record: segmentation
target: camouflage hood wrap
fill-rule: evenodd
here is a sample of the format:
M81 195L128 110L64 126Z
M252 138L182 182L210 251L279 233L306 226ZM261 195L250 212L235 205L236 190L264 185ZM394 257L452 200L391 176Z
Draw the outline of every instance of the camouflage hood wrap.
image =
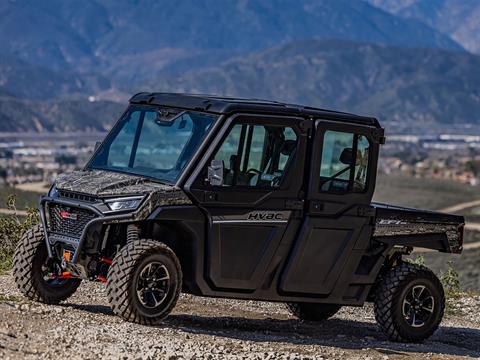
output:
M134 195L146 195L147 197L141 207L136 211L135 218L140 219L147 217L157 206L191 204L190 200L181 189L174 186L160 183L142 177L126 174L107 171L91 170L85 170L62 174L55 180L55 185L58 190L69 191L77 193L85 194L96 197L118 197Z

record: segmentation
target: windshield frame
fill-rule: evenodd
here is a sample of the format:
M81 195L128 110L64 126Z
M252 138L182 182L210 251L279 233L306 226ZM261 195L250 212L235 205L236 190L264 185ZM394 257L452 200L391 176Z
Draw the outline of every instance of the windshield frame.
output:
M184 179L185 172L188 171L191 165L203 150L211 137L214 130L218 125L221 115L217 113L204 111L197 111L190 109L186 109L177 107L145 104L130 104L116 121L100 144L92 154L84 167L84 170L95 171L104 171L125 174L138 177L145 178L158 183L172 185L176 185ZM122 129L120 124L128 115L134 111L157 111L161 109L170 109L177 110L181 113L191 113L208 115L213 118L211 123L202 138L196 149L180 170L174 180L164 179L151 175L123 170L119 168L114 168L94 166L93 163L96 158ZM185 146L179 156L181 157L187 146Z

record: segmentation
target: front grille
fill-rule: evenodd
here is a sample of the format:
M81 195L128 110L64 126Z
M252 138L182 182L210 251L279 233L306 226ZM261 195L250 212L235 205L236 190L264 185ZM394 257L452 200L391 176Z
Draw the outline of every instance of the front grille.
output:
M87 223L96 217L94 213L88 210L70 207L64 205L54 204L50 204L48 208L49 219L48 220L48 228L50 232L79 239Z
M62 190L58 190L59 196L63 198L73 199L76 200L93 203L97 201L98 199L94 197L89 195Z

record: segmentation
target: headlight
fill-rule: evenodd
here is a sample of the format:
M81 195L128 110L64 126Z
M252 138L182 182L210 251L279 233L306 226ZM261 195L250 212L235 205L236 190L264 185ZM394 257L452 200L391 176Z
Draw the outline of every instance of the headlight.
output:
M106 203L112 212L113 211L134 210L138 208L142 201L144 197L138 196L140 197L130 197L111 199L105 200Z

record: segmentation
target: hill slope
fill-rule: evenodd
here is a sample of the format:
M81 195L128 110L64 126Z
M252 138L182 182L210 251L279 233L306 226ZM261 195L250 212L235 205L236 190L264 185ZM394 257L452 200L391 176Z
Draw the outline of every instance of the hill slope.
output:
M0 96L0 132L28 132L59 131L63 132L74 131L104 131L109 128L120 114L125 105L106 101L100 101L90 102L86 100L37 101L21 99L7 96Z
M398 0L394 1L388 0L369 0L369 2L387 11L405 18L418 20L446 34L459 43L466 49L475 53L480 54L480 1L476 0Z
M13 96L34 99L49 99L59 97L70 97L75 94L93 94L108 89L111 85L109 80L101 75L84 74L80 75L75 73L64 71L55 71L50 69L29 64L14 57L0 54L0 93L9 94Z
M335 0L235 0L224 2L209 0L187 0L175 3L165 0L86 0L79 2L25 0L0 2L0 131L102 129L112 118L109 108L121 106L107 102L105 113L100 107L102 103L90 103L84 100L90 95L109 100L124 100L127 94L148 89L171 91L193 91L277 99L375 115L410 126L420 120L425 124L478 122L479 76L478 58L468 54L447 35L433 29L419 16L405 15L404 11L429 0L402 0L395 9L385 8L396 15L377 8L385 0L370 0L376 7L364 1ZM51 110L70 114L67 121L53 121L58 115ZM377 45L358 44L349 41L369 41Z
M134 85L125 86L124 91L129 94L141 91L165 91L209 93L247 97L256 97L304 104L375 116L389 122L388 127L396 126L395 130L407 129L411 131L430 130L442 123L449 126L469 123L480 125L480 118L474 115L480 113L480 57L471 54L432 49L409 49L331 40L312 40L295 42L228 60L220 65L210 65L187 71L178 76L152 75ZM23 100L8 95L7 88L0 87L0 92L6 95L0 99L0 131L50 130L63 131L86 129L102 129L114 119L111 108L122 108L124 104L117 104L98 102L91 103L85 100L53 100L44 102ZM39 81L38 86L20 87L41 96L42 89ZM66 121L53 121L60 113L69 114ZM100 98L112 100L114 93L107 93ZM67 89L72 84L68 78L62 78ZM79 90L75 85L72 90Z
M410 47L436 47L460 50L460 46L448 37L418 21L399 18L361 1L337 0L270 0L240 1L187 0L179 2L148 0L86 0L76 3L59 0L42 1L27 0L23 1L4 1L0 3L0 52L15 56L30 63L55 69L90 69L94 66L105 68L128 56L173 48L194 50L203 49L222 49L250 51L297 39L314 38L332 38L362 41ZM131 66L144 64L132 61Z
M250 56L233 59L217 67L187 73L181 77L151 82L149 89L154 90L200 92L273 99L380 116L391 121L398 121L410 125L419 120L426 126L437 121L450 124L469 122L480 122L480 118L472 118L472 114L480 114L480 57L468 54L431 49L402 49L378 45L333 41L312 40L287 44L254 54Z

